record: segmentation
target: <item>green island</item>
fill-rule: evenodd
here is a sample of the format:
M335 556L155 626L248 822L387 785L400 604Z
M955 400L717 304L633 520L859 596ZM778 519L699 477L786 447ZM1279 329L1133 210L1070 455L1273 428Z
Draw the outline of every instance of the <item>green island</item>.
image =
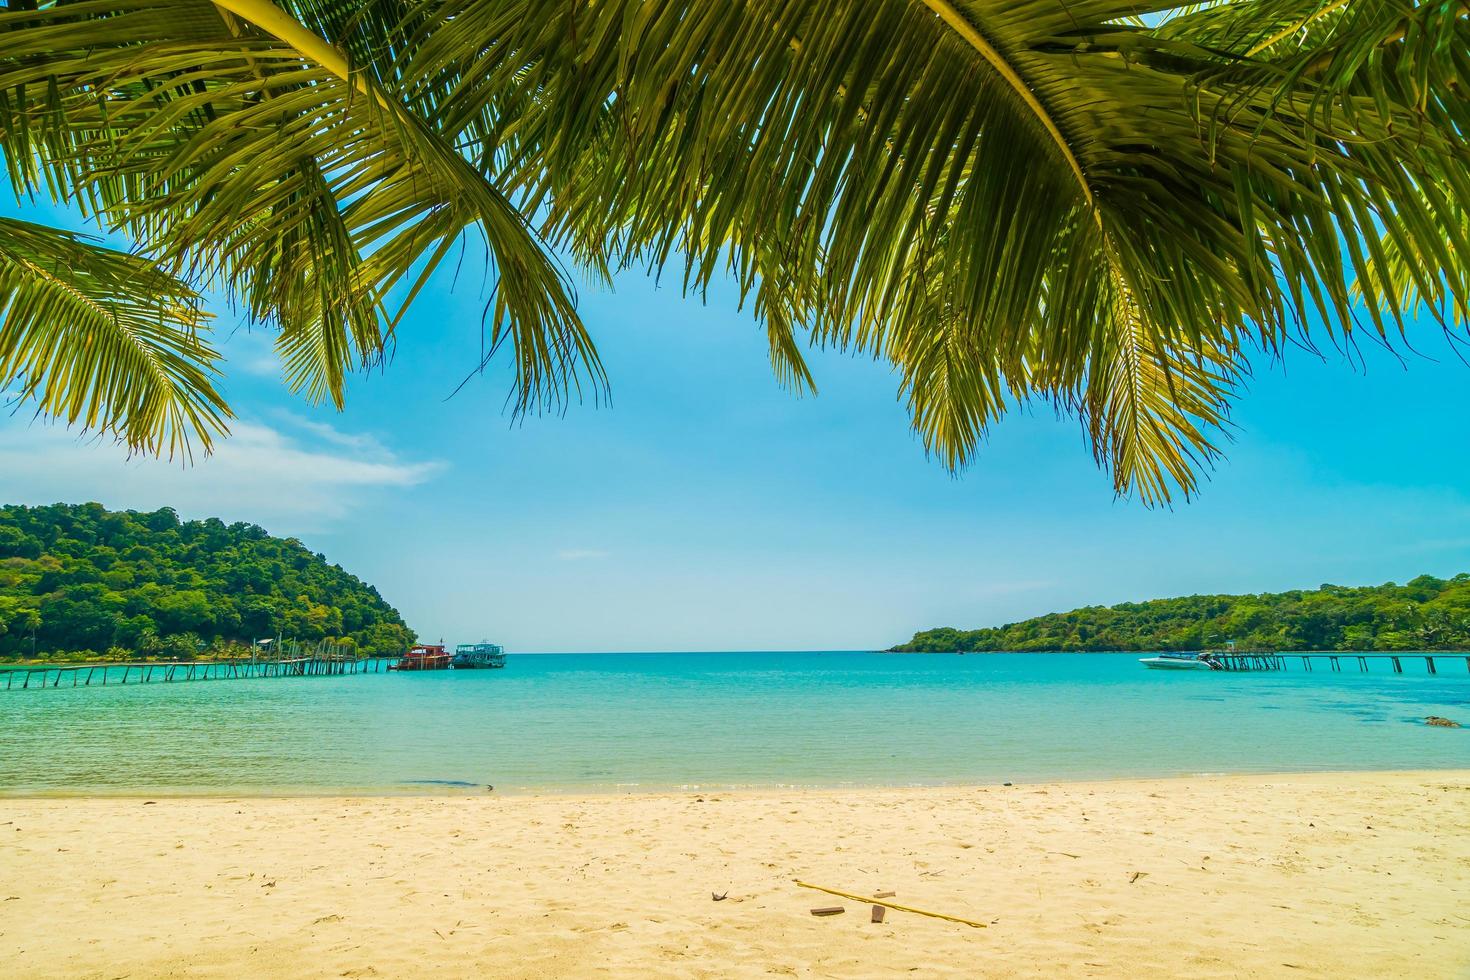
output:
M0 507L0 658L54 661L157 659L213 659L248 656L254 639L278 636L303 641L334 639L363 655L394 656L415 640L400 614L372 587L292 538L275 538L257 525L216 520L182 521L170 507L150 512L110 511L97 504Z
M1423 574L1404 584L1352 587L1324 584L1317 589L1245 595L1199 595L1078 608L1066 613L1053 613L997 627L966 630L945 627L917 632L910 641L891 648L892 652L1019 652L1192 651L1234 644L1241 650L1279 651L1470 650L1470 573L1444 579Z

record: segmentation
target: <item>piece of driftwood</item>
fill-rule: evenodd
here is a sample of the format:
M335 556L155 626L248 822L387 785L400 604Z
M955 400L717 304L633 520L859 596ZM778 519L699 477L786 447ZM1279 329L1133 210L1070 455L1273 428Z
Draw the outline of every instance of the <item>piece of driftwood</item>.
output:
M871 922L876 923L883 923L886 912L886 907L874 904L871 908Z
M896 897L896 891L880 891L874 893L873 897L879 899Z
M988 924L946 914L924 910L887 901L879 901L859 895L797 880L795 883L800 887L821 891L858 902L877 904L892 909L955 922L977 928L986 928Z
M828 907L819 907L810 909L812 916L829 916L841 914L845 913L845 907L839 906L830 906Z

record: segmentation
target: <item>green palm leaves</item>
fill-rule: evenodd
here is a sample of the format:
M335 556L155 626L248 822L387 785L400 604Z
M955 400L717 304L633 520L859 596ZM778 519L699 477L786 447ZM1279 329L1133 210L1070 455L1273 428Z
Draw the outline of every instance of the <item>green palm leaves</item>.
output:
M1040 398L1079 415L1118 488L1157 502L1194 487L1199 464L1212 458L1244 346L1273 349L1314 320L1338 337L1354 328L1353 280L1375 324L1404 323L1403 289L1462 305L1466 250L1449 208L1465 198L1464 83L1470 31L1454 5L1360 2L1323 11L1317 3L1225 2L1148 29L1130 21L1137 4L912 0L697 5L649 0L560 5L465 2L442 27L420 63L426 78L452 72L458 36L498 36L453 96L459 113L482 104L481 131L506 133L497 146L555 205L548 231L590 261L661 266L678 254L696 288L725 266L757 297L755 309L801 323L815 341L892 361L924 442L950 466L964 465L994 420L1015 404ZM521 88L527 105L554 107L506 121Z
M726 273L739 283L768 334L777 377L798 388L815 386L801 353L808 342L888 360L924 444L949 467L969 463L990 426L1012 407L1040 400L1078 418L1118 490L1155 503L1192 490L1216 451L1245 354L1324 331L1341 341L1365 318L1385 337L1423 305L1447 324L1467 318L1470 26L1463 0L1232 0L1180 8L1105 0L727 0L413 0L282 4L297 26L331 42L341 64L271 22L267 3L80 2L0 15L0 142L19 188L51 187L132 234L167 271L239 294L253 317L278 326L289 379L312 396L340 400L347 371L381 357L402 311L384 304L396 283L410 299L465 229L479 230L496 264L491 344L514 348L520 406L550 404L603 378L564 279L521 215L535 215L541 235L595 272L676 266L693 293Z
M388 293L398 287L411 300L463 232L479 233L487 243L497 287L488 314L490 351L507 344L514 351L518 409L556 404L587 370L594 386L602 381L595 354L575 312L569 283L511 203L431 124L396 105L367 74L346 79L212 3L126 0L122 3L67 3L0 14L0 142L18 192L48 190L135 239L158 268L202 288L219 288L238 298L251 319L277 328L287 382L313 399L341 403L346 373L383 358L404 305L389 307Z
M71 235L20 221L0 219L0 377L52 417L114 434L129 445L151 454L187 454L192 436L207 450L212 436L223 431L228 411L209 379L215 353L199 335L202 319L195 292L137 257L105 249Z

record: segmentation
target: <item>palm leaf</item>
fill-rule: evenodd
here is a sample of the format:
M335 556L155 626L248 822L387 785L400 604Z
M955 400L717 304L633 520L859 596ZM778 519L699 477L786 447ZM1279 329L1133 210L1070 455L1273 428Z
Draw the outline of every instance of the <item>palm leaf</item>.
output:
M1314 17L1311 4L1230 0L1146 26L1172 7L1105 0L856 0L820 4L630 0L564 5L498 0L455 0L431 5L438 19L397 72L414 97L442 107L479 162L549 207L548 234L597 267L682 265L686 288L699 292L718 274L731 273L748 293L776 284L800 304L755 304L783 336L798 307L814 342L892 359L925 443L952 467L969 461L988 424L1014 399L1047 398L1080 415L1122 490L1165 501L1175 486L1187 492L1217 443L1205 432L1220 420L1241 352L1252 345L1271 350L1318 319L1336 336L1355 330L1355 278L1380 334L1409 316L1373 271L1386 233L1423 286L1466 269L1466 251L1434 216L1437 202L1464 196L1467 162L1459 116L1443 102L1467 77L1462 21L1437 4L1367 2ZM1404 69L1408 57L1384 48L1432 38L1431 24L1450 36L1419 69L1382 94L1368 91L1373 78ZM1427 26L1393 37L1405 18ZM1147 326L1147 342L1132 341L1135 320Z
M204 320L195 291L138 257L104 248L74 235L22 221L0 218L0 389L12 387L43 414L84 429L112 434L134 451L188 458L195 443L208 453L215 436L225 434L230 413L211 381L217 356L199 334Z
M801 389L813 385L801 355L804 340L890 360L924 443L951 467L966 465L992 422L1015 403L1041 399L1079 417L1118 489L1154 503L1191 490L1214 455L1244 351L1353 331L1364 308L1380 336L1404 331L1419 301L1464 311L1469 277L1462 202L1470 198L1466 87L1470 73L1464 0L1228 0L1200 5L1089 0L834 0L829 3L654 0L549 3L513 0L291 0L285 26L227 15L206 2L86 1L0 15L0 142L17 185L72 195L134 234L174 270L227 284L259 319L277 320L295 383L336 398L351 363L380 357L399 315L384 306L395 282L411 299L465 228L480 228L499 274L488 353L513 345L522 404L561 397L583 362L602 380L562 278L519 214L537 214L544 235L602 277L625 268L680 269L685 290L701 295L717 275L731 275L766 329L777 375ZM262 7L258 0L230 0L236 13ZM325 54L297 26L331 42Z
M576 314L569 279L535 237L517 209L431 125L413 114L367 72L348 75L211 3L126 0L120 3L84 1L0 14L0 141L18 191L46 188L130 235L169 271L241 298L251 319L280 326L289 384L340 405L347 371L379 361L407 303L388 308L389 293L398 286L410 302L464 232L475 232L486 245L496 289L487 316L492 349L513 347L518 409L556 405L587 378L598 391L604 381L593 347Z

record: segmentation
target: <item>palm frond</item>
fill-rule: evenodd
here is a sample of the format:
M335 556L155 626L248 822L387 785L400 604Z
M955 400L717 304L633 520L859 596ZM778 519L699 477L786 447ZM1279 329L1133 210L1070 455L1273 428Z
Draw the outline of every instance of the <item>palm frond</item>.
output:
M1470 329L1470 308L1465 301L1470 295L1470 267L1444 268L1439 265L1438 257L1404 253L1403 248L1415 248L1414 243L1403 243L1391 236L1384 236L1370 262L1369 274L1377 289L1380 303L1390 303L1403 310L1427 309L1436 320L1449 328ZM1433 212L1434 220L1444 223L1444 241L1462 255L1470 250L1470 209L1450 205ZM1441 269L1441 275L1424 275L1426 270ZM1361 296L1363 289L1355 282L1354 293Z
M1197 487L1199 472L1219 458L1219 445L1212 433L1223 430L1229 419L1229 399L1245 366L1228 348L1175 349L1147 319L1124 277L1114 275L1110 333L1098 337L1086 384L1075 396L1077 408L1087 426L1098 464L1111 471L1117 493L1136 492L1144 503L1168 503L1175 486L1187 496Z
M1081 414L1121 488L1164 501L1216 451L1205 431L1221 419L1241 352L1251 344L1270 351L1317 319L1336 335L1355 330L1355 279L1379 333L1405 328L1407 314L1373 272L1386 234L1421 287L1456 278L1470 263L1434 210L1466 193L1463 109L1442 104L1467 78L1463 23L1441 3L1368 0L1332 9L1299 0L1226 0L1153 20L1181 5L1110 0L850 0L825 4L632 0L560 5L511 0L447 0L399 72L406 90L444 108L480 162L549 208L548 234L589 262L610 267L682 265L686 288L698 292L723 271L753 292L772 282L796 297L814 342L892 359L925 443L950 466L964 465L993 417L1013 398L1051 398ZM1368 91L1372 77L1402 75L1386 96ZM1148 326L1148 343L1124 343L1134 318ZM1148 376L1148 399L1116 398Z
M411 302L461 235L477 233L487 247L496 292L488 314L493 345L514 348L517 409L552 406L580 388L584 375L599 392L604 379L593 347L575 311L571 283L510 201L433 126L400 104L369 72L341 74L251 23L208 2L84 1L0 14L0 143L19 191L45 190L79 204L136 240L169 271L240 297L253 320L280 326L289 384L340 404L344 377L352 366L376 363L403 314L386 303L400 283Z
M0 389L13 388L42 414L83 429L113 435L135 452L190 458L194 445L209 453L215 437L226 433L230 412L212 383L217 355L200 334L205 320L195 291L137 256L111 250L74 235L20 220L0 218Z
M490 351L513 346L522 404L555 400L576 388L579 364L598 387L603 379L562 275L520 215L536 214L542 235L602 277L625 268L678 269L687 292L702 295L716 276L731 276L766 330L777 376L800 389L812 386L802 342L888 359L926 447L953 468L969 462L989 425L1015 403L1042 399L1079 416L1118 489L1154 503L1191 490L1214 454L1245 350L1355 331L1363 314L1382 337L1407 330L1417 304L1464 315L1470 266L1462 203L1470 198L1470 37L1465 0L1229 0L1188 5L1170 0L833 0L829 2L642 0L289 0L281 9L343 56L313 58L272 32L200 0L83 0L0 15L0 143L17 186L75 197L146 244L171 270L228 285L256 318L280 323L290 376L310 393L336 398L349 367L381 356L400 315L385 306L395 282L410 301L465 229L481 230L498 276ZM264 0L230 0L236 14Z

